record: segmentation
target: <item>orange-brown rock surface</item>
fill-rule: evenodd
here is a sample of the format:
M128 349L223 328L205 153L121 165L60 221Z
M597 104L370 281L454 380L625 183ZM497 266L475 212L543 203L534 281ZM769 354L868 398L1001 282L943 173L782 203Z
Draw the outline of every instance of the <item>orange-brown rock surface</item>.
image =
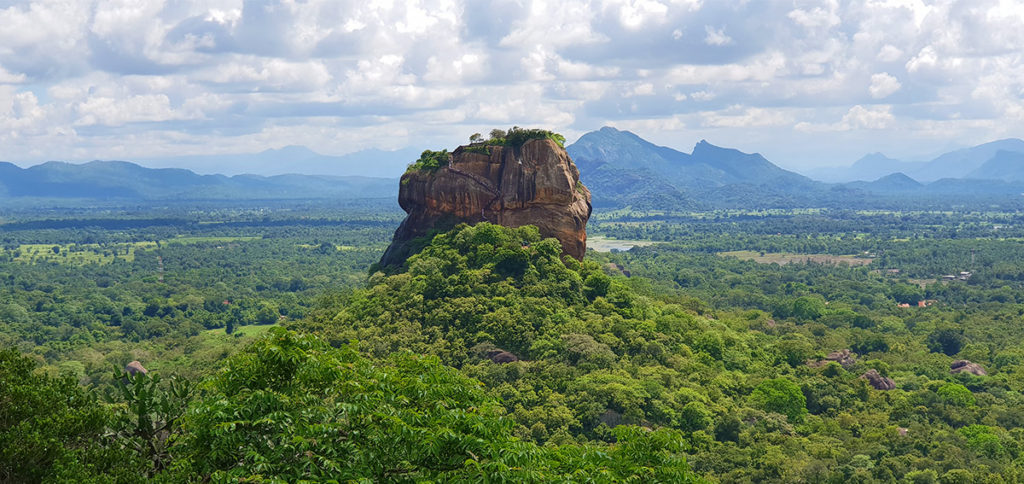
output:
M461 146L452 153L450 165L433 170L408 171L400 180L399 204L408 215L397 230L391 244L380 261L382 266L399 266L410 256L413 249L408 242L435 229L443 232L460 223L474 224L484 221L510 227L536 225L543 237L554 237L560 241L565 253L577 259L582 259L586 249L586 224L591 212L591 194L579 181L579 171L563 148L550 139L531 139L519 146Z

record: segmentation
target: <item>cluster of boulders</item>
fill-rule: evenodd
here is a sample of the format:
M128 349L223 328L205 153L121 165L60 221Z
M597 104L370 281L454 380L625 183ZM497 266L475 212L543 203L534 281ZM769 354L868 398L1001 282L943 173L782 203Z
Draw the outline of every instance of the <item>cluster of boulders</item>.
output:
M890 378L883 376L876 369L871 369L859 377L863 379L867 380L870 385L877 390L885 390L883 391L891 390L896 388L895 382Z
M821 360L809 360L805 363L810 367L819 368L824 366L831 362L835 362L841 365L844 369L849 370L856 364L856 354L849 349L844 349L832 352L823 359Z
M856 364L856 354L849 349L843 349L831 353L822 360L809 360L805 363L810 367L819 368L831 362L835 362L841 365L844 369L849 370ZM897 387L891 378L884 376L875 369L870 369L858 378L866 380L872 387L878 390L891 390ZM950 366L950 374L967 373L978 376L986 376L988 372L980 365L967 360L955 360Z
M829 353L824 359L818 360L809 360L805 363L811 367L818 368L823 367L829 363L833 362L837 363L846 370L852 369L855 365L857 361L857 355L851 349L843 349ZM884 376L875 369L870 369L859 377L865 380L874 388L878 390L891 390L896 388L895 382L891 378Z

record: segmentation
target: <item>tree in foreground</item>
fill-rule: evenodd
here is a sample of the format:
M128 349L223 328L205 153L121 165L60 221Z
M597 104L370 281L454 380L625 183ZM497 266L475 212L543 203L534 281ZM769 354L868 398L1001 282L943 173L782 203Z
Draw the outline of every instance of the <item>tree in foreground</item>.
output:
M175 458L174 477L179 479L224 481L237 480L277 482L320 481L494 481L499 482L582 481L695 482L685 460L682 436L671 430L651 431L635 427L617 428L618 443L608 447L583 446L541 447L512 437L512 423L501 416L502 408L482 392L481 384L440 363L436 358L400 353L381 363L365 359L349 346L334 349L314 336L304 336L274 328L269 336L229 360L225 371L206 381L205 396L190 407L171 451Z
M107 431L114 415L110 408L101 404L79 386L72 377L52 378L35 371L36 363L12 350L2 350L0 354L0 482L134 482L140 480L148 468L135 452L109 437Z

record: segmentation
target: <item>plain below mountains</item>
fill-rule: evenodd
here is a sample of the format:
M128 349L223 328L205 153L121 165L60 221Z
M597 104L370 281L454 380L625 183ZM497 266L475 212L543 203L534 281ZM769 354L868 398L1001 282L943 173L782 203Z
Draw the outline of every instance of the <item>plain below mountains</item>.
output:
M229 177L224 175L200 175L188 170L167 168L161 169L146 168L133 163L118 161L95 161L82 164L59 162L49 162L23 169L11 163L0 162L0 198L24 197L147 200L192 200L215 199L250 200L266 199L371 198L394 198L398 193L398 179L348 176L279 175L275 176L239 175Z

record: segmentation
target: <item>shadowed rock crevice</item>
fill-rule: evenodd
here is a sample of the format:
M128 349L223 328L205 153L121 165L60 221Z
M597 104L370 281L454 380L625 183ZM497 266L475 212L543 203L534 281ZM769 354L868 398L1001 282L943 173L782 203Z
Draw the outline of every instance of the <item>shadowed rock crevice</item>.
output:
M381 266L399 266L421 246L416 240L436 232L446 231L461 223L475 224L484 221L509 227L536 225L542 236L558 238L566 255L582 260L586 250L586 224L591 212L590 193L579 180L579 171L563 148L551 139L531 139L519 146L489 146L475 145L460 147L453 152L449 163L434 170L411 170L404 174L400 182L399 205L409 214L396 231L392 242L380 262Z

